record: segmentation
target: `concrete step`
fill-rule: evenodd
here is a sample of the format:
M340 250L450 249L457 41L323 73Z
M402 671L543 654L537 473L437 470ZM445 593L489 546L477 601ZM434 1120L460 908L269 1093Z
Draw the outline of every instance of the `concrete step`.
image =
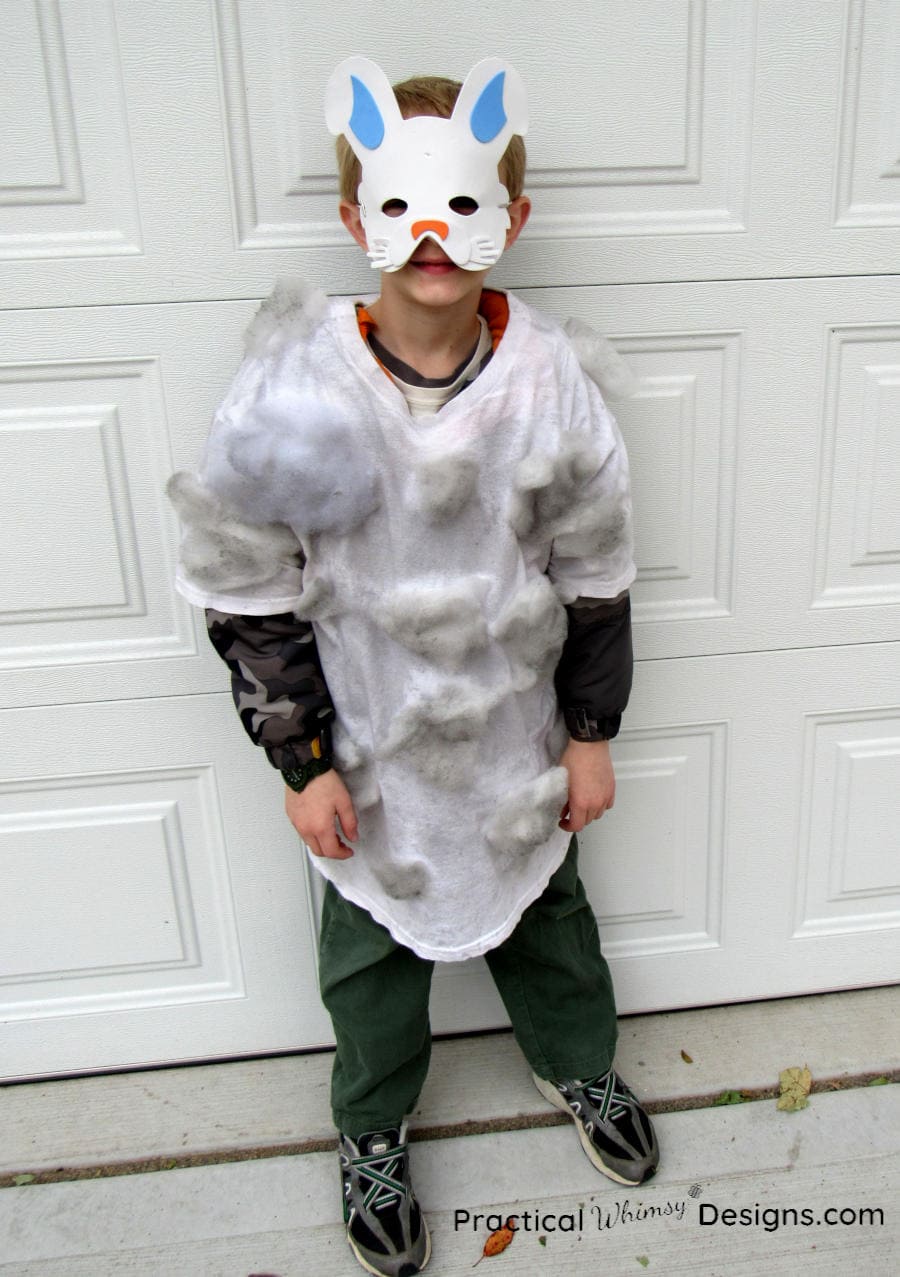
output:
M216 1158L332 1149L334 1142L328 1100L331 1054L324 1053L19 1085L0 1088L3 1139L0 1145L0 1184L16 1174L60 1175L133 1168L144 1163L188 1165ZM776 1088L781 1068L807 1064L818 1087L900 1070L897 986L625 1018L620 1023L619 1071L654 1111L704 1103L724 1091ZM410 1125L413 1139L566 1122L536 1091L520 1053L509 1033L436 1041L429 1077Z
M571 1125L418 1142L411 1149L412 1175L434 1237L430 1277L460 1277L470 1271L496 1218L518 1214L520 1229L509 1248L481 1272L532 1277L628 1277L642 1272L697 1277L866 1273L868 1277L887 1277L900 1271L896 1186L900 1172L900 1086L881 1086L814 1095L807 1110L779 1113L773 1101L662 1114L657 1121L663 1160L656 1180L639 1190L625 1189L601 1177L584 1157ZM336 1158L331 1152L7 1189L0 1193L0 1274L4 1277L154 1277L183 1272L191 1277L330 1277L361 1272L347 1247L341 1222Z

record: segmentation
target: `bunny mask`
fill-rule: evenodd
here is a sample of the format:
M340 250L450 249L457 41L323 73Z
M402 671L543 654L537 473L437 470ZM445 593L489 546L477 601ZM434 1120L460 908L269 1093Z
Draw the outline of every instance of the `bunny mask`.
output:
M526 93L520 76L509 64L496 57L477 63L464 82L450 119L426 115L404 119L386 75L374 62L356 55L343 61L330 76L325 95L325 119L332 134L343 133L363 168L359 190L360 214L372 267L390 272L401 269L424 238L432 238L458 267L474 271L491 267L504 251L509 220L509 194L498 178L498 164L513 134L525 135L527 127Z

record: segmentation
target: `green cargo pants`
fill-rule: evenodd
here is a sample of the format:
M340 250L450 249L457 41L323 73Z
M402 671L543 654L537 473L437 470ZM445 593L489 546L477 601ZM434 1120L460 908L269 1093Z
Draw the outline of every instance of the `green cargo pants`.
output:
M401 945L368 912L343 899L330 882L326 886L319 943L319 978L323 1001L332 1018L338 1046L332 1074L332 1111L337 1128L355 1140L364 1132L397 1126L416 1104L428 1067L431 1045L428 1005L433 964ZM516 1039L533 1071L545 1079L592 1077L611 1067L617 1038L616 1012L610 972L601 952L596 922L577 871L577 840L573 837L566 857L541 896L525 910L511 937L484 956L510 1018Z

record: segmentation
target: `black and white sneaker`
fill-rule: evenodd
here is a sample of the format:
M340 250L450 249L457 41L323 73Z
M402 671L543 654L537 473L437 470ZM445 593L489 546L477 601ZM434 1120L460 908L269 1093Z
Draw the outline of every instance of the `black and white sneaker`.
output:
M363 1134L357 1143L342 1133L339 1137L339 1153L343 1192L343 1210L349 1244L363 1269L382 1277L411 1277L422 1270L430 1258L431 1244L427 1226L410 1184L405 1121L401 1127Z
M659 1158L657 1141L650 1119L630 1089L613 1070L589 1080L567 1079L551 1082L532 1075L537 1088L547 1100L570 1115L575 1122L581 1143L588 1157L598 1170L617 1182L629 1185L639 1185L654 1175Z

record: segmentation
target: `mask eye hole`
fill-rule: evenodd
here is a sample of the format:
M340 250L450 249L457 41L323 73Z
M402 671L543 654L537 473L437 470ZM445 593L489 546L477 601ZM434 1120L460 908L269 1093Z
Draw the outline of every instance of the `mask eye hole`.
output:
M381 208L382 213L389 217L399 218L407 211L408 205L406 201L395 197L384 202Z
M453 199L449 200L449 207L461 217L470 217L479 210L479 204L476 199L472 199L471 195L454 195Z
M471 197L463 196L458 196L449 201L449 208L460 216L469 216L478 211L479 206L476 200Z

